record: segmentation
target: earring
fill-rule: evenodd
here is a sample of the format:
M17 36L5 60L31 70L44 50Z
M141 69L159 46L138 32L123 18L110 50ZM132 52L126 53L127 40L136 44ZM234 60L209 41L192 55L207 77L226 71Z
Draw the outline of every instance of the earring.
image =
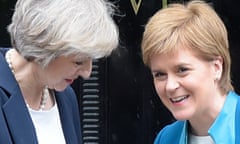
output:
M214 80L217 81L219 81L221 76L220 77L220 72L218 71L215 76Z

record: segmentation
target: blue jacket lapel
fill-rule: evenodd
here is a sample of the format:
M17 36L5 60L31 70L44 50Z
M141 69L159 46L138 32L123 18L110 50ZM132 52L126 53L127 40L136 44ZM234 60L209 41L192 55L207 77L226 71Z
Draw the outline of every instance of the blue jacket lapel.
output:
M6 118L6 120L8 124L9 130L12 136L14 142L18 143L19 144L24 144L28 143L37 144L37 138L35 133L35 129L33 125L32 121L28 112L28 110L21 96L20 90L16 89L13 94L8 101L3 107L4 114Z

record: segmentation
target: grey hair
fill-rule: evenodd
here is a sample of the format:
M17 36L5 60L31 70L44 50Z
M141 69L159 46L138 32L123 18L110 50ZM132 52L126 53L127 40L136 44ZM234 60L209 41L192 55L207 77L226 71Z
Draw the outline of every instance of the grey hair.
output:
M47 66L52 60L61 55L80 54L85 54L91 58L95 59L107 56L117 47L119 35L118 29L112 17L114 13L114 5L106 0L18 0L15 6L15 10L12 19L12 23L7 27L10 34L13 47L17 49L17 51L29 61L34 61L43 66Z

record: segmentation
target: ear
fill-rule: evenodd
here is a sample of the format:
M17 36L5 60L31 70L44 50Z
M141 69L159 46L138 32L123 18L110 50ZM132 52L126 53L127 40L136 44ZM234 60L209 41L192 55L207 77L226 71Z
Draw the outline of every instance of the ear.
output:
M220 80L222 76L223 66L223 58L221 56L217 56L213 61L213 71L215 76L215 80Z

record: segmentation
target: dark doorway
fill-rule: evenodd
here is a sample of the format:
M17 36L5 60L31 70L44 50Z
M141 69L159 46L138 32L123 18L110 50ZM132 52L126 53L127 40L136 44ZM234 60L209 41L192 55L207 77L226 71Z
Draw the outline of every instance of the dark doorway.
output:
M80 106L84 143L109 144L152 144L157 132L165 125L174 121L171 115L168 111L162 104L155 92L150 72L142 63L140 47L142 34L144 26L148 19L155 12L162 7L162 0L113 0L117 6L119 10L118 14L114 18L120 30L120 44L117 50L113 52L109 58L94 61L93 71L90 79L84 81L81 79L76 80L72 85L78 97ZM240 69L238 65L240 61L240 50L239 37L240 29L239 16L240 12L236 4L238 0L212 0L213 5L226 24L229 32L230 50L232 57L232 72L233 84L237 92L240 92ZM11 17L16 0L0 0L0 47L11 47L9 36L6 29L11 20ZM180 2L184 0L174 0ZM174 1L167 1L169 3Z

